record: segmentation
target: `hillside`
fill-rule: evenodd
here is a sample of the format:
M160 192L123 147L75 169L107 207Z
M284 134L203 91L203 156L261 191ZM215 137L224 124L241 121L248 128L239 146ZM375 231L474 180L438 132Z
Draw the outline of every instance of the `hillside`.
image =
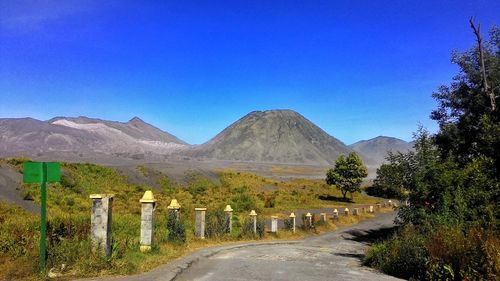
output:
M59 117L46 121L42 121L31 118L12 118L0 119L0 156L17 156L22 155L29 156L38 155L48 152L60 152L73 153L81 155L93 153L112 154L122 154L131 155L140 153L147 154L168 154L186 148L187 144L174 136L148 124L136 117L125 123L82 117L73 118L69 117Z
M349 154L352 150L337 139L333 137L295 111L289 110L270 110L268 111L255 111L248 114L228 127L208 142L189 151L189 155L200 158L208 158L224 160L291 163L331 165L339 155Z
M398 138L382 136L377 137L372 139L367 140L363 140L350 145L349 147L364 157L368 163L378 167L384 162L388 152L398 152L396 151L405 152L411 150L413 146L411 142L407 142Z

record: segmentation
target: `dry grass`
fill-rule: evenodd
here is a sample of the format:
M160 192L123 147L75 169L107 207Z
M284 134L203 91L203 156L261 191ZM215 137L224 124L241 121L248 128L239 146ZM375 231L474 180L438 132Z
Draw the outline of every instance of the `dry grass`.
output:
M49 248L49 267L59 268L63 262L68 266L61 279L81 277L139 273L144 272L201 248L249 241L239 235L242 222L247 218L249 210L254 209L262 216L279 215L283 218L292 210L348 206L354 203L338 202L341 193L320 181L301 179L282 181L266 178L249 173L244 173L226 170L219 173L220 184L196 174L186 175L186 184L181 186L164 176L159 182L162 190L154 194L159 203L156 212L156 244L152 252L144 254L139 251L140 211L139 200L148 186L139 186L129 183L125 177L113 169L90 164L63 164L63 182L51 185L48 190L48 210L49 222L64 229L72 229L71 233L57 234ZM0 204L0 280L26 280L43 278L36 272L38 249L38 217L7 204ZM113 220L113 238L115 242L112 259L106 260L93 254L89 247L88 232L90 221L90 201L88 197L92 193L114 193ZM224 208L229 203L235 210L234 233L223 238L201 240L193 237L194 207L206 207L211 210ZM174 197L182 204L181 216L185 221L188 242L184 245L175 245L166 241L167 231L164 225L167 212L167 206ZM316 233L322 233L333 230L338 226L352 224L369 217L363 215L359 217L341 218L335 225L330 222L316 228ZM275 240L279 239L296 240L315 233L300 231L294 234L288 231L279 231L278 234L265 235L262 240ZM36 202L40 196L37 185L22 185L23 191L31 193ZM374 199L355 194L354 204L376 203ZM261 191L264 184L276 187L274 191ZM149 171L144 167L140 167L141 173L146 175L156 171ZM22 161L8 162L17 168L21 166ZM321 195L329 200L320 199Z

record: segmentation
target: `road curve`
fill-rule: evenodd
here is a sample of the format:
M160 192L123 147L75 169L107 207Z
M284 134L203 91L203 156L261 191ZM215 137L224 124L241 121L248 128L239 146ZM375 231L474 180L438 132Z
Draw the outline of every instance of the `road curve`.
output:
M186 257L147 273L131 276L110 278L104 280L125 281L150 280L162 281L169 280L183 281L212 280L222 281L273 280L299 281L306 280L314 281L319 280L401 280L360 265L365 251L371 242L379 236L393 227L394 213L378 214L374 219L366 220L358 224L340 229L334 232L307 238L301 241L277 242L261 242L212 248L198 251Z

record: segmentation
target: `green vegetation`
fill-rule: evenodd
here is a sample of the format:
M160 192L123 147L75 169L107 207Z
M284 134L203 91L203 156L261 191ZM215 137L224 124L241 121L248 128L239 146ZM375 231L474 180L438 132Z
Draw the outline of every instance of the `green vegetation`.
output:
M342 193L344 200L348 191L351 195L352 200L352 194L356 192L361 192L361 185L362 181L367 175L367 169L360 157L356 153L352 152L347 157L343 156L338 157L336 161L334 169L328 169L326 176L326 182L327 184L336 186Z
M367 254L366 263L396 276L421 280L498 280L500 276L499 201L500 193L500 110L495 105L500 95L500 29L492 28L489 42L485 46L481 45L462 54L455 53L452 60L462 69L450 86L442 86L433 96L437 99L439 106L430 116L441 125L435 136L420 128L415 139L415 152L390 157L385 169L379 169L376 183L381 191L398 192L403 186L408 192L409 206L402 206L398 215L399 230L393 237L374 246ZM496 100L491 98L490 92L497 96ZM484 55L484 66L481 59Z
M262 177L249 173L230 171L219 171L219 181L213 181L198 173L187 173L182 180L184 184L179 184L163 174L146 166L137 167L137 172L158 178L157 189L147 186L130 183L125 175L112 168L86 163L62 163L62 182L48 185L48 268L62 275L62 279L103 275L130 274L149 270L196 249L223 242L250 239L270 239L303 237L306 233L299 231L294 235L284 230L277 235L265 235L263 216L278 215L285 217L287 213L295 209L336 207L341 193L320 181L300 179L288 181L281 181ZM45 278L37 272L39 233L39 217L0 201L0 280L36 280ZM91 201L88 196L94 193L114 194L113 211L113 245L111 258L105 258L92 251L89 239ZM139 200L147 189L152 189L158 202L155 214L155 242L150 253L141 253L139 249L140 217L141 208ZM194 207L207 207L207 239L201 240L194 237ZM167 206L174 197L181 205L180 220L177 224L168 219ZM224 234L226 227L222 210L229 203L234 210L233 231L230 235ZM256 237L250 232L248 214L253 208L259 213L258 233ZM38 185L20 185L21 193L28 194L38 204L40 196ZM30 159L0 160L22 172L22 163ZM375 203L375 199L356 194L353 201L358 204ZM357 221L345 219L341 224L351 224ZM171 224L172 231L167 231L167 224ZM327 224L323 230L335 227Z
M390 152L386 159L389 164L382 164L377 170L377 176L372 185L367 187L366 191L369 195L387 198L397 198L404 199L407 192L405 185L408 181L408 177L411 176L414 167L411 165L415 164L412 161L413 153L407 153L405 154L400 152L394 153Z

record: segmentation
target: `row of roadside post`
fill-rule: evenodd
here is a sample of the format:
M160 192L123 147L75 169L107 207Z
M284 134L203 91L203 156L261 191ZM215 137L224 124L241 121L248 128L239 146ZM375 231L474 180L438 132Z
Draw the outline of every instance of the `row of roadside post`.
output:
M91 238L94 249L99 249L107 256L111 255L112 243L111 235L113 194L93 194L89 196L92 201L91 226ZM157 202L151 190L146 192L140 201L141 208L140 251L145 252L150 251L154 238L154 214ZM205 239L206 225L205 221L207 208L195 208L195 236ZM375 209L379 209L383 207L396 207L398 206L390 200L381 204L371 205L367 207L353 208L352 213L353 216L358 216L362 213L374 213ZM226 232L231 233L233 229L233 211L232 206L228 205L224 208L226 224ZM167 208L169 212L173 212L178 220L181 206L176 199L172 199L170 204ZM249 216L251 220L253 233L257 234L257 214L255 210L251 210ZM279 216L271 216L271 233L277 233ZM289 216L291 231L296 232L296 215L293 211ZM305 221L309 226L313 226L312 215L309 211L305 216ZM332 220L338 220L340 216L339 209L334 209L331 216ZM320 221L326 224L327 218L327 213L320 213ZM344 216L349 216L352 212L348 207L342 210Z

